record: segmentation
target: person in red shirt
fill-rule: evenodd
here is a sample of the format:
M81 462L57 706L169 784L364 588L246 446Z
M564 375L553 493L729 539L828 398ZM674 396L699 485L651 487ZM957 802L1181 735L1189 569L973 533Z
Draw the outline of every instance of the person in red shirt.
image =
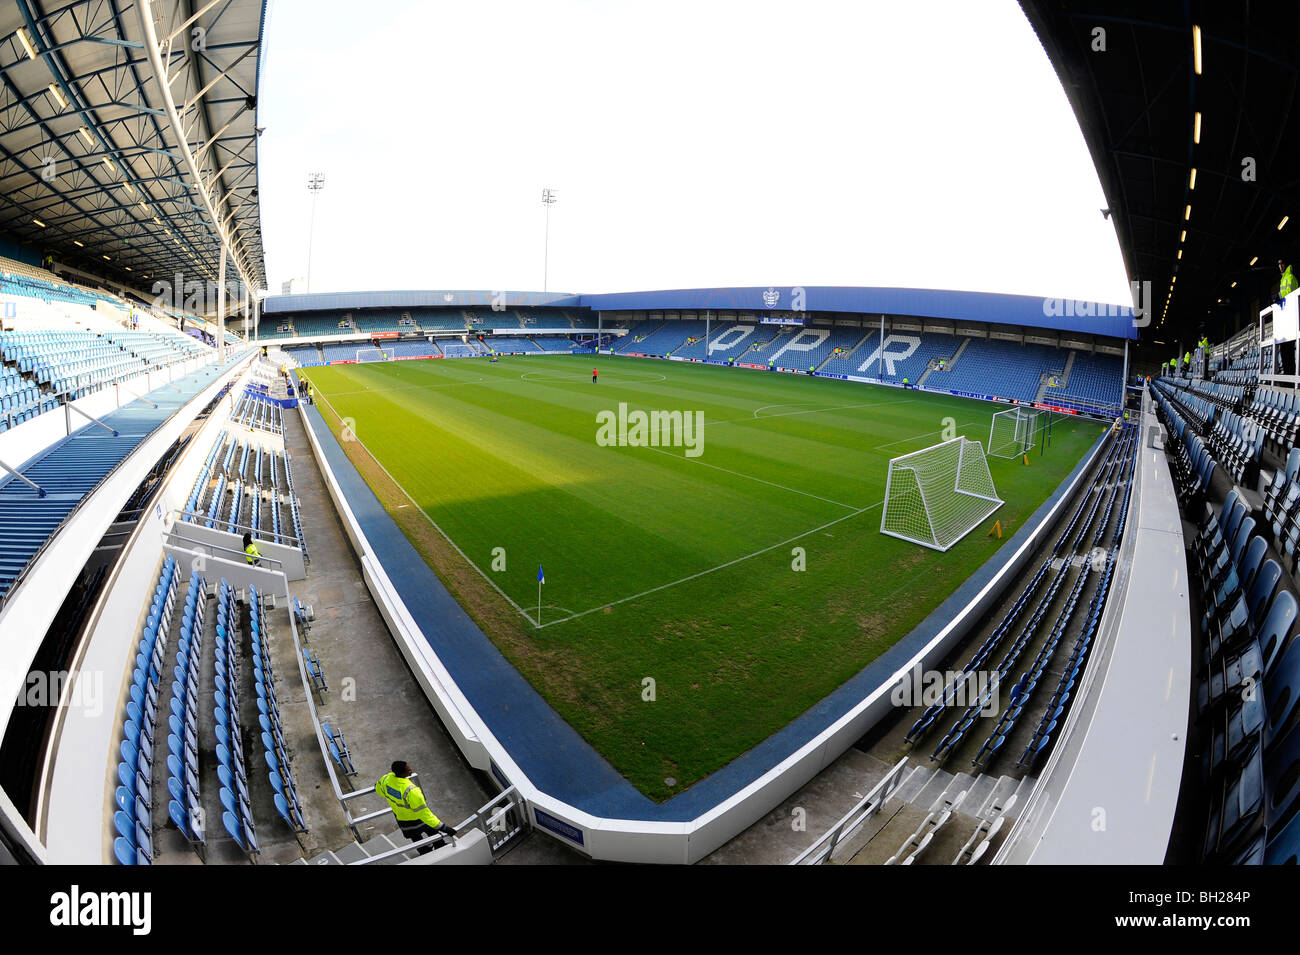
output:
M597 383L598 372L596 368L593 368L593 375L592 377L593 383Z

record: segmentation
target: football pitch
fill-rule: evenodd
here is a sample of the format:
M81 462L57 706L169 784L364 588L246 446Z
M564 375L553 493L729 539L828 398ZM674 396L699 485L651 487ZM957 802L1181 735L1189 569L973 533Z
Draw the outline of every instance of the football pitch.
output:
M879 533L889 459L961 434L986 445L991 416L1005 405L820 378L632 358L540 356L471 360L420 360L304 369L318 392L318 408L386 509L476 622L554 709L639 790L658 802L669 798L754 746L831 692L909 632L1005 542L1069 473L1102 430L1097 422L1057 416L1051 446L1022 460L987 459L1003 507L945 554ZM1000 519L1003 541L986 533Z

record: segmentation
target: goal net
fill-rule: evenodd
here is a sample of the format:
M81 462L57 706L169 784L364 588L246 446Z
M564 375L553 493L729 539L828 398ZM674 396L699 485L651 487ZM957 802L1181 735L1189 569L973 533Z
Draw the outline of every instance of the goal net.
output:
M998 509L1004 503L997 495L982 446L961 436L949 441L890 460L881 528L882 533L945 552Z
M988 454L1003 458L1017 458L1029 452L1035 445L1039 411L1018 407L995 413L992 419L988 447Z
M356 362L360 363L365 362L371 362L384 361L388 360L392 357L392 353L376 347L358 349L356 353Z

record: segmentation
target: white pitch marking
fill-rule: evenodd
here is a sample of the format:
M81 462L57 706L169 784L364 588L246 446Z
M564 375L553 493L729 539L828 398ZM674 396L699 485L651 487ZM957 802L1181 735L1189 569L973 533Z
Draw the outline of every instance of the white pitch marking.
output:
M604 603L565 618L543 624L540 629L588 615L595 612L649 595L710 574L743 562L811 535L882 505L882 500L777 543L708 569L649 589L637 594Z
M614 384L640 384L667 380L666 376L653 372L628 372L618 373L606 373L608 381ZM526 381L548 383L582 380L587 376L583 373L571 373L543 372L539 371L520 373L520 379ZM625 374L643 374L656 376L651 378L626 380L621 376Z
M646 449L685 461L689 461L733 475L783 490L791 493L798 494L847 509L854 510L855 506L816 495L743 473L705 462L698 459L692 459L679 455L674 454L661 448L650 447Z
M507 594L471 559L463 551L428 513L418 506L414 499L360 439L353 437L354 441L361 446L395 486L407 497L410 504L415 505L418 511L470 566L482 576L484 580L515 608L518 613L536 627L536 624L524 609ZM322 395L327 406L341 420L341 416L324 395Z
M360 390L332 392L333 396L338 397L370 392L381 394L406 390L426 390L436 388L482 383L487 382L487 378L480 377L470 380L445 382L432 384L418 384L398 385L388 388L374 388L366 387Z
M915 402L918 399L904 399L899 401L877 402L871 402L844 406L840 406L774 414L755 417L752 413L750 418L736 418L707 421L708 424L713 425L738 422L738 421L749 422L780 417L821 413L862 408L885 407Z
M938 434L942 434L943 429L937 429L908 437L879 445L872 449L878 451L899 444L907 443L931 435ZM979 422L974 423L968 423L956 426L958 428L974 427Z

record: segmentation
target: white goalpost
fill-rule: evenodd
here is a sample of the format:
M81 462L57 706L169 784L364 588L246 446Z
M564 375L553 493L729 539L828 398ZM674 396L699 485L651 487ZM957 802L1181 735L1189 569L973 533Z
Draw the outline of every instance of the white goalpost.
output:
M988 446L988 454L1002 458L1017 458L1029 452L1036 444L1039 411L1033 409L1017 407L995 413L991 422Z
M369 362L384 361L388 360L392 357L392 353L376 347L369 347L357 349L356 358L356 363Z
M982 445L960 436L949 441L890 460L881 527L882 533L945 552L997 510L1004 502L997 496Z

